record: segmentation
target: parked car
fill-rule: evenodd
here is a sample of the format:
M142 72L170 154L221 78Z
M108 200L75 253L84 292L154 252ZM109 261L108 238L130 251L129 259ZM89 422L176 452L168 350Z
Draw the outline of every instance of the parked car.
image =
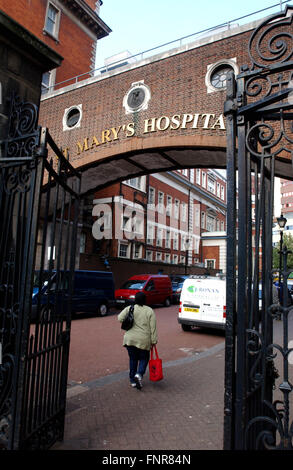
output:
M105 316L108 312L109 308L114 305L114 291L115 293L114 281L112 272L106 271L96 271L76 270L74 273L71 309L71 314L83 313L87 312L91 313L95 313L100 316ZM34 277L34 281L32 301L32 319L36 320L43 309L38 309L38 303L42 306L49 305L53 306L56 305L55 313L60 314L66 307L66 303L69 293L69 271L59 271L59 280L57 283L57 275L56 271L43 271L41 280L40 277L40 272L36 271Z
M172 290L173 294L172 295L172 299L173 303L179 303L181 293L183 284L186 278L187 279L190 277L187 275L177 275L175 276L170 276L172 284Z
M123 308L128 305L134 302L135 294L140 291L145 292L147 305L163 304L170 307L172 298L172 285L169 276L165 275L141 274L133 276L121 286L121 288L116 290L115 293L116 306L119 308Z
M180 298L180 302L178 316L178 321L184 331L188 331L193 326L205 327L219 329L225 329L226 319L226 280L218 277L198 278L189 277L191 278L185 280L183 286Z

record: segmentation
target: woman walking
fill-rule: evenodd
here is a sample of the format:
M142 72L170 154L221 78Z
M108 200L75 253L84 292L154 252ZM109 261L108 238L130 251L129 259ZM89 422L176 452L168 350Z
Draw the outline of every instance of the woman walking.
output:
M144 293L139 292L135 295L134 316L134 322L132 328L124 333L123 346L127 347L129 358L129 371L130 385L139 389L142 389L142 379L146 370L149 360L151 346L157 343L157 338L156 317L154 311L150 307L146 305L146 298ZM127 306L118 316L118 320L122 323L128 313L130 306Z

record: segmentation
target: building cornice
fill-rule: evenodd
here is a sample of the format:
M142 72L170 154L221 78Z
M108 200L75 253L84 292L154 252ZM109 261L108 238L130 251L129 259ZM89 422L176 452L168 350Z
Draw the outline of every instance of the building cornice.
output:
M84 0L60 0L68 9L74 13L74 14L81 22L87 26L90 31L94 33L98 40L106 36L112 31L103 21L89 6Z

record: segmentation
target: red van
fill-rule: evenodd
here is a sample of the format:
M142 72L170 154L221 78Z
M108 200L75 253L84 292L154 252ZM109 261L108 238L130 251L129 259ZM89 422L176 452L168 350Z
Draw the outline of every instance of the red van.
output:
M170 306L172 297L172 284L169 276L165 275L139 274L132 277L122 285L120 289L115 290L115 299L116 307L123 308L133 302L137 292L141 291L145 293L147 305L163 304L167 307Z

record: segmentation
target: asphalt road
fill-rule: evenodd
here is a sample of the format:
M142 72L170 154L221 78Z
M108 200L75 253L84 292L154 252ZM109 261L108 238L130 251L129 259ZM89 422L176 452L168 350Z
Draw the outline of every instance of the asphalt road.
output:
M119 372L128 370L128 355L126 349L122 347L123 331L117 319L118 311L112 310L106 317L80 316L72 321L68 380L70 384L82 383ZM157 351L164 362L170 361L198 354L225 340L224 331L197 329L190 332L183 332L177 320L178 305L173 305L167 308L163 307L154 308L157 317L158 339Z

